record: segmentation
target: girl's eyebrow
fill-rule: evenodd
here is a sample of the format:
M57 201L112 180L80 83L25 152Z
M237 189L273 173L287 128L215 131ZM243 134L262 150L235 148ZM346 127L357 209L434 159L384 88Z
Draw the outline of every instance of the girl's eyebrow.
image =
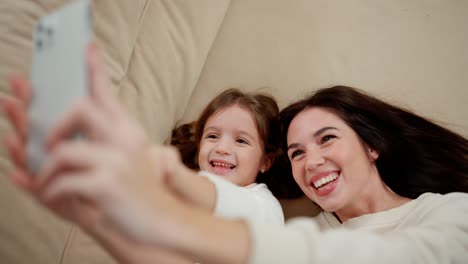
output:
M248 137L251 140L255 140L255 137L250 133L244 130L240 129L236 129L235 132L236 134ZM211 126L209 127L205 127L203 131L204 132L208 130L212 130L217 131L222 130L217 126Z
M339 130L335 127L324 127L316 131L313 135L313 137L316 137L328 130ZM293 143L291 144L287 147L288 152L291 148L296 148L300 146L300 144L298 143Z
M211 126L209 127L204 127L203 132L207 130L213 130L218 131L219 129L219 128L215 126Z
M250 140L254 140L256 138L248 132L244 130L240 129L239 129L237 130L236 130L239 135L245 136L249 138Z

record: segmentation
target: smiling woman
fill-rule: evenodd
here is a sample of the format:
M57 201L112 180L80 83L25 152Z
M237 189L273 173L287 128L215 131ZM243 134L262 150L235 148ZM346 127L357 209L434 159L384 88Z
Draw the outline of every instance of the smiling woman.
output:
M397 195L386 186L379 174L374 162L379 158L379 153L362 142L356 133L336 114L328 108L310 107L297 114L290 124L287 135L288 147L288 155L291 161L294 178L305 194L314 201L324 210L328 212L333 212L340 217L340 220L345 221L350 218L364 214L377 212L397 207L410 200Z
M281 121L285 132L283 140L291 163L293 176L296 182L307 196L314 201L326 212L333 212L342 221L363 215L384 211L399 207L426 192L445 194L449 192L468 192L468 166L466 161L468 146L466 139L415 114L384 102L350 87L338 86L320 90L310 97L289 106L281 112Z

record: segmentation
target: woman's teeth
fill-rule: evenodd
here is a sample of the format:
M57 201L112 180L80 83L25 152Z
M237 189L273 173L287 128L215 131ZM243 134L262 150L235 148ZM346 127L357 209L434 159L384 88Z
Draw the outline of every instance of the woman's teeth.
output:
M333 173L329 175L313 182L314 187L317 189L318 189L323 186L331 182L332 182L338 178L338 174L337 173Z

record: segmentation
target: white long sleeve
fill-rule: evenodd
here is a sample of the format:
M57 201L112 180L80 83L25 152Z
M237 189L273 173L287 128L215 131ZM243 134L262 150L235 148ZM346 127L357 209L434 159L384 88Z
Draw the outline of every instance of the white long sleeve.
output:
M200 171L199 175L207 177L210 181L214 183L216 190L216 194L215 215L221 216L227 218L242 218L255 223L263 224L284 225L284 217L281 205L275 197L274 197L265 184L254 184L244 187L238 186L218 176L205 171Z
M400 207L374 214L370 214L351 219L341 225L336 221L331 220L330 214L323 213L315 218L290 220L284 228L275 227L250 223L251 236L253 247L250 258L250 263L293 263L297 264L306 263L357 263L361 264L374 263L404 263L439 264L468 263L468 193L453 193L445 195L427 193L414 200Z

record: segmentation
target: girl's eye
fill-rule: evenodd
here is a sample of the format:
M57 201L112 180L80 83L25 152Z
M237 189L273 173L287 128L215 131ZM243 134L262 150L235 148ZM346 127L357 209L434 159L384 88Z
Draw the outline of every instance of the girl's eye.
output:
M241 138L239 138L235 140L237 141L235 142L242 144L249 144L247 141Z
M333 135L326 135L324 136L320 139L320 143L323 144L337 137Z
M209 139L215 139L219 137L215 134L209 134L205 137Z
M291 153L290 158L291 160L298 156L299 155L300 155L304 152L301 150L295 150Z

